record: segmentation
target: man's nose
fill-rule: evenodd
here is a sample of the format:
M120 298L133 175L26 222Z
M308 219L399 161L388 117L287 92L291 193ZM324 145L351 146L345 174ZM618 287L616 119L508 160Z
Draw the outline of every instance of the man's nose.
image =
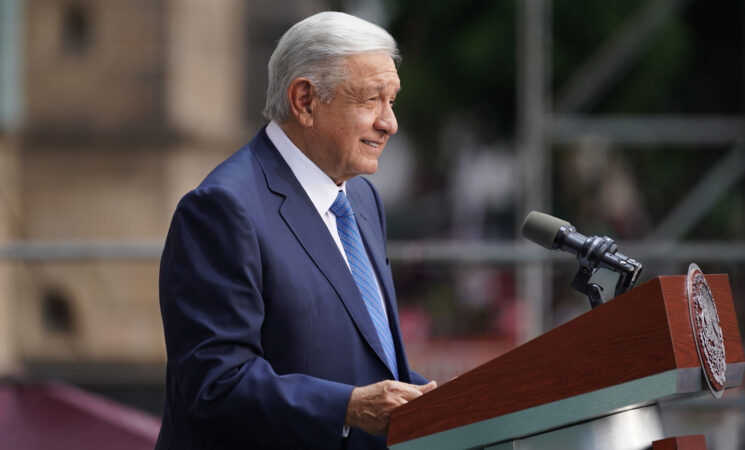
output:
M383 131L389 135L392 135L396 133L398 129L398 126L396 118L391 106L386 106L377 117L374 126L376 130Z

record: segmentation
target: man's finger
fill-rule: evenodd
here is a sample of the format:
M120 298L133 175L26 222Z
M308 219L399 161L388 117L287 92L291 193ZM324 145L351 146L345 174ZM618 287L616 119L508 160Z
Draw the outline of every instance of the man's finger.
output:
M416 388L423 394L427 393L437 388L437 382L433 380L428 383L424 385L416 385Z
M399 391L399 395L406 400L411 400L420 396L423 394L432 390L436 387L436 382L433 381L425 385L416 385L404 383L397 383L396 387Z
M394 388L396 393L403 397L407 399L415 398L421 395L422 393L418 386L416 385L400 382L396 382Z
M413 388L416 392L415 397L407 398L408 401L414 398L418 397L435 389L437 385L435 381L431 381L424 385L407 385Z

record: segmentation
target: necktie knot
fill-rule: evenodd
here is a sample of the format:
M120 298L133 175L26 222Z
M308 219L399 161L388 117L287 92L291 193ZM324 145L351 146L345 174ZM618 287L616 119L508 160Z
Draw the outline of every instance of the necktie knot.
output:
M338 195L333 203L330 208L330 211L337 217L351 216L353 213L351 206L348 200L343 191L339 191Z

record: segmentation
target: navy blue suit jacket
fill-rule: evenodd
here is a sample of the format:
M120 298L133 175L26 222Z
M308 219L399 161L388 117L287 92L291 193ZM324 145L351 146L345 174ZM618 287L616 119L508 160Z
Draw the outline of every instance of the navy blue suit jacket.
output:
M385 448L385 439L353 428L348 439L342 439L342 428L352 388L392 378L378 336L347 264L307 195L262 128L250 143L222 163L194 190L184 196L174 214L161 261L160 302L168 355L166 404L157 449L366 449ZM347 194L355 212L360 231L383 292L397 356L400 380L420 384L427 381L409 370L401 340L393 283L385 246L385 219L379 196L369 181L357 177L347 182Z

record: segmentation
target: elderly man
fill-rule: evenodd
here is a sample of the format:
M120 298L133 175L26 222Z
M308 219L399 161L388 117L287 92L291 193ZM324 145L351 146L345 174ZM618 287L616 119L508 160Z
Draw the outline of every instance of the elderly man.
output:
M185 195L175 211L161 262L160 299L168 355L166 407L157 449L261 449L268 448L359 449L385 448L385 435L392 410L436 387L409 369L400 335L392 277L385 251L385 220L381 200L371 183L357 175L376 172L377 160L397 126L392 107L400 86L395 63L398 57L395 40L380 27L343 13L325 12L307 18L286 31L269 61L269 84L265 113L270 122L251 142L220 165L194 190Z

